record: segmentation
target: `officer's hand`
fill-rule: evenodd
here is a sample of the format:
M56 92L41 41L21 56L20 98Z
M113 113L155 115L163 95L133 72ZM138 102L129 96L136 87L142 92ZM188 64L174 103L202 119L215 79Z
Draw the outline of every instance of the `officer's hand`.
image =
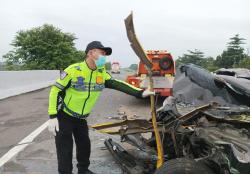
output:
M144 92L143 90L142 97L145 98L151 95L155 95L155 91L150 91L150 90L148 87Z
M51 118L53 119L49 119L48 126L48 130L52 133L53 133L54 136L56 136L56 132L60 131L59 130L59 126L58 119L56 118Z

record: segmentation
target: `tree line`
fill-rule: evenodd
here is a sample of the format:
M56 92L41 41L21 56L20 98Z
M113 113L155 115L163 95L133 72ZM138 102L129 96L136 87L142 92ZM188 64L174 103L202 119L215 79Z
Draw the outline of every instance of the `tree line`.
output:
M85 56L85 51L76 49L74 41L77 39L74 34L62 32L60 29L48 24L44 24L43 26L32 28L28 30L22 30L17 32L14 39L10 45L14 48L4 55L5 63L4 67L8 70L31 70L42 69L47 70L60 69L64 69L71 64L84 60ZM176 62L177 66L181 64L192 63L198 65L207 69L211 71L221 68L235 68L239 67L244 68L250 68L250 58L249 54L243 47L245 39L240 37L238 33L235 36L231 38L227 45L226 49L219 55L215 58L211 57L205 57L203 52L197 49L193 50L189 50L184 54L177 59ZM108 62L106 67L109 69L111 68L111 64L112 63ZM135 65L131 65L131 69L135 69Z
M209 71L213 71L218 69L221 68L246 68L250 69L250 56L248 50L244 49L243 45L247 43L244 42L246 39L240 37L239 34L237 34L228 40L230 41L228 42L225 50L219 55L215 58L211 57L205 57L203 52L199 50L196 49L192 51L193 50L188 50L187 53L186 53L181 56L176 60L176 64L177 66L181 64L192 63L202 67L209 70Z

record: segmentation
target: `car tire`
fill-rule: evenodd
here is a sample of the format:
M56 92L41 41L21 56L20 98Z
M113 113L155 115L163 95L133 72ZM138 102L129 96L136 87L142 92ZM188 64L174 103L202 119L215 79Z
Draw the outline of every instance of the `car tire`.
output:
M178 159L173 159L166 162L158 169L156 170L155 174L213 174L215 173L211 171L211 169L204 164L199 162L196 162L195 160L187 158L176 158Z

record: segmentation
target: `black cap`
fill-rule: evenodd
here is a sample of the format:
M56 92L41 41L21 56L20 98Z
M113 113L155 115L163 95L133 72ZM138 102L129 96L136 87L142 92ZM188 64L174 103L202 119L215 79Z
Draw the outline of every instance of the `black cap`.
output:
M87 54L89 50L96 49L100 49L105 51L106 53L106 55L111 55L112 51L113 50L109 47L104 47L100 41L93 41L89 43L86 48L85 53Z

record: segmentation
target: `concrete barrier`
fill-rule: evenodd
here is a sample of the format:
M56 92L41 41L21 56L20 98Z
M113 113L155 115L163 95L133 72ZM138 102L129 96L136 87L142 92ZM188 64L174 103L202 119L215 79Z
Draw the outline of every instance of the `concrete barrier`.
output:
M55 80L60 77L59 70L29 70L27 71L0 71L0 99L2 99L13 96L32 91L47 87L55 83Z

